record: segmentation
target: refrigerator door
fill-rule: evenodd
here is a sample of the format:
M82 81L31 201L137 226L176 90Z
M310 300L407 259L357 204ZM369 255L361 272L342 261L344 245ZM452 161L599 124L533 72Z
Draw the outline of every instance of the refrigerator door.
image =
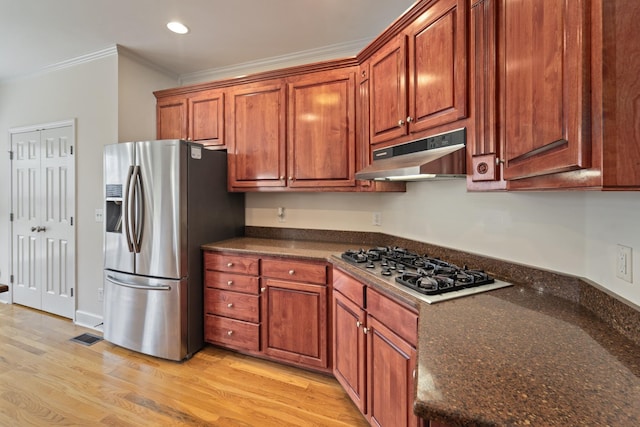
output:
M130 239L126 233L130 228L129 219L126 213L128 206L126 198L130 175L134 168L134 143L123 143L104 146L104 155L105 224L104 242L104 268L123 272L134 273L134 257Z
M186 305L186 280L172 280L147 278L110 271L104 271L104 282L105 313L104 318L104 338L113 343L132 350L162 358L179 361L187 357L187 313L180 309Z
M136 249L136 274L147 276L178 279L187 276L186 255L186 180L186 163L187 145L178 140L136 142L136 161L139 166L139 174L133 187L136 202L133 217L138 218L134 230L134 245Z

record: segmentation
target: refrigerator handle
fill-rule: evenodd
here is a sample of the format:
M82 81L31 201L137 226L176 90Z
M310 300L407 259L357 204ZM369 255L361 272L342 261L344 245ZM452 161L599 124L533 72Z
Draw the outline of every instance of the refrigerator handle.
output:
M136 170L134 174L136 193L135 191L136 205L136 229L133 235L133 242L136 253L140 253L143 235L145 215L145 196L141 173L140 166L136 166Z
M124 228L125 234L129 251L133 253L134 249L131 237L130 222L130 217L129 213L131 212L130 193L131 181L133 174L134 170L134 166L129 166L128 175L126 181L124 201L123 211L122 215L124 220Z
M136 289L147 290L164 290L168 291L171 290L171 286L166 285L158 286L139 285L125 282L115 279L113 276L107 275L107 279L108 281L117 285Z

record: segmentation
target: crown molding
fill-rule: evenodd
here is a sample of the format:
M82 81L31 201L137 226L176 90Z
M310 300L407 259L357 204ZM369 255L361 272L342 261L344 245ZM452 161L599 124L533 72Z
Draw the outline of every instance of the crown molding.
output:
M221 67L192 73L188 73L180 75L179 80L179 85L189 85L208 81L239 77L260 72L306 64L310 62L349 57L354 57L365 46L371 41L371 38L367 38L348 42L331 45L319 48L296 52L289 54L262 59L225 67Z
M123 56L134 61L139 64L154 70L171 78L179 82L179 74L162 67L155 63L145 58L131 50L121 45L115 45L118 54Z

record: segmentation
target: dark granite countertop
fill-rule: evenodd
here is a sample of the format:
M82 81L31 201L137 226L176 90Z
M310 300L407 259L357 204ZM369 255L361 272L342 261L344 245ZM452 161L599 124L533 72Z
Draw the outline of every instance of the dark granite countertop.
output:
M429 305L382 281L377 281L335 256L348 248L354 248L353 244L256 238L233 239L203 246L204 249L328 260L367 283L394 296L419 310L417 389L414 410L421 417L455 426L580 426L585 425L623 427L640 426L640 345L618 332L582 305L546 292L539 282L534 286L520 285Z

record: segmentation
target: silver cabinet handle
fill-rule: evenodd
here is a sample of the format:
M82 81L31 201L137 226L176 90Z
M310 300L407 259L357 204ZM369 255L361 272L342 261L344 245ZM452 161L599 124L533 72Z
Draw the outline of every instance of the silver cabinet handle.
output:
M404 120L400 119L398 122L398 127L400 127L404 126L405 122Z
M233 284L233 280L229 280L228 282L227 280L227 285L230 286L234 285Z
M410 116L409 115L406 119L407 124L408 123L411 123L413 120L414 119Z
M229 308L232 308L233 307L233 303L231 303L227 304L228 309Z
M290 269L288 272L289 275L293 275L295 274L295 270L294 269Z
M228 262L230 263L227 263L227 267L232 267L234 264L232 262Z
M359 321L356 322L356 327L359 328L362 326L362 323Z
M260 289L263 294L266 290L266 287L263 287Z
M370 331L370 328L368 328L364 327L363 330L363 332L365 335L369 333L368 332Z
M227 335L230 336L234 333L232 332L234 331L230 330L228 332L227 330Z

